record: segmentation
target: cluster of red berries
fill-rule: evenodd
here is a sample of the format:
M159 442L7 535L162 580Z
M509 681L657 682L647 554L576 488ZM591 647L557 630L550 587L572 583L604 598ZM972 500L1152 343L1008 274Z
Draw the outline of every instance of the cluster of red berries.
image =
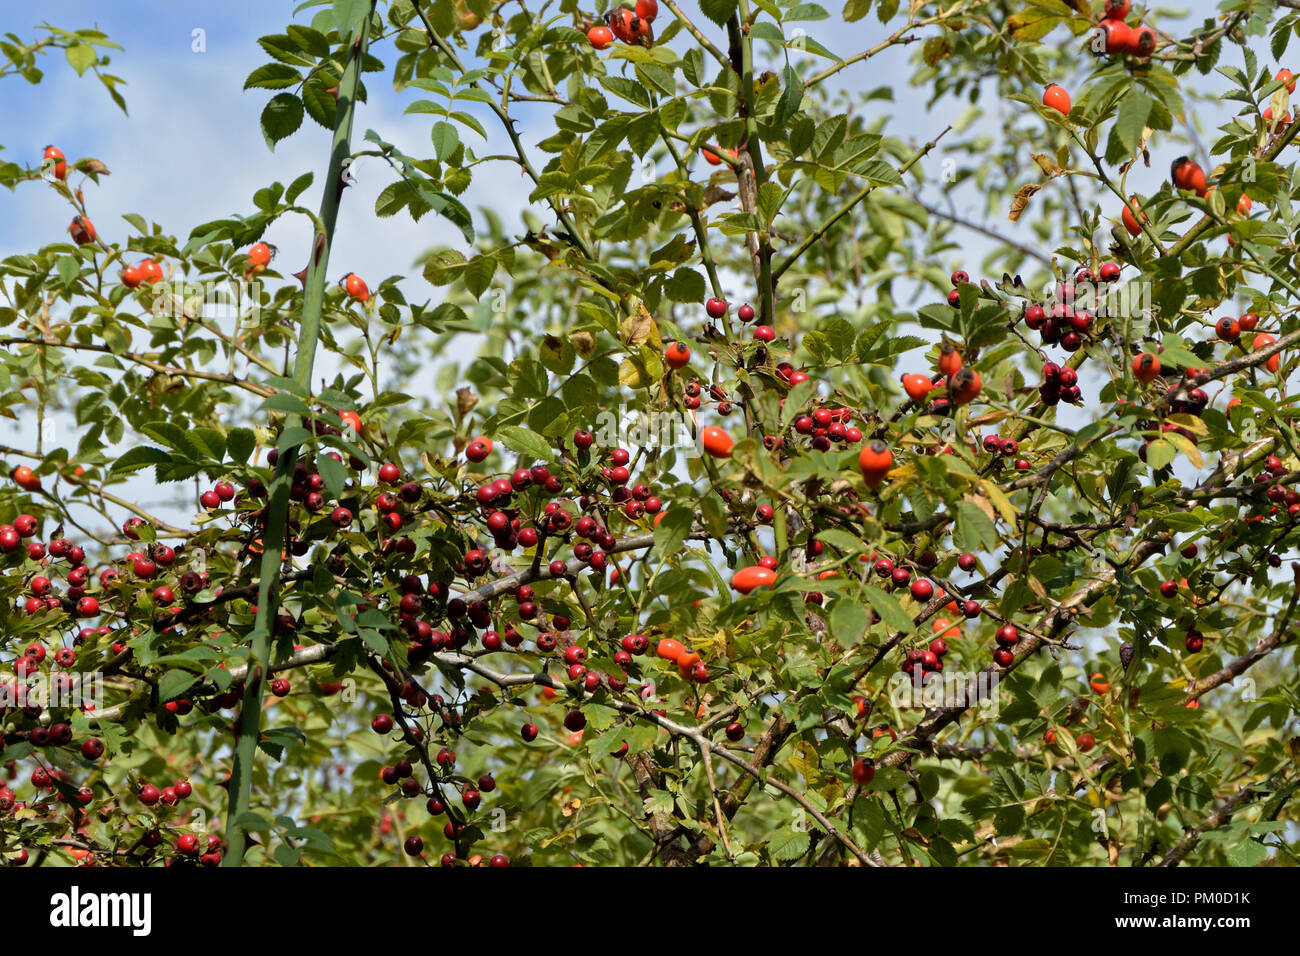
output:
M791 426L796 434L808 437L807 446L818 451L829 451L834 444L852 445L860 443L864 437L862 431L851 424L854 414L851 409L843 407L834 408L824 406L814 409L810 409L810 413L796 416Z
M616 38L628 45L643 45L649 48L653 43L652 24L658 13L657 0L636 0L634 8L618 6L607 12L604 24L593 24L591 20L586 20L586 37L594 49L603 50L612 44Z
M1157 47L1157 36L1149 26L1143 25L1131 27L1125 22L1130 10L1130 0L1107 0L1103 19L1099 22L1098 27L1104 40L1104 53L1109 54L1130 54L1142 57L1150 56Z
M991 454L1007 458L1015 458L1019 452L1019 444L1015 439L1009 438L1004 439L997 435L988 435L983 438L982 443L984 450ZM1015 466L1018 471L1029 470L1030 464L1026 459L1016 458Z
M705 304L705 311L710 319L717 320L727 315L730 309L730 304L724 299L716 297L710 297ZM744 324L748 324L756 319L756 312L750 304L744 303L736 311L737 318ZM770 342L775 339L775 331L769 326L760 325L754 328L753 336L757 341Z
M154 284L163 279L163 272L161 266L155 261L151 259L146 259L133 266L129 265L123 268L120 274L120 278L123 285L129 288L135 288L143 284Z
M1084 344L1094 322L1094 317L1088 306L1095 308L1103 296L1101 286L1117 281L1120 273L1119 265L1108 261L1100 267L1096 276L1086 267L1077 270L1073 282L1064 282L1057 286L1053 302L1046 304L1032 304L1025 309L1023 318L1028 329L1038 332L1044 345L1058 345L1067 352L1077 352Z
M1041 403L1046 406L1053 406L1062 401L1068 404L1081 404L1082 398L1077 372L1068 365L1063 366L1051 361L1044 363L1042 371L1043 380L1039 386L1039 394Z
M725 417L731 414L736 408L736 403L719 384L710 384L706 390L698 380L692 379L684 384L682 402L684 408L692 411L699 410L705 401L712 402L718 415Z
M1300 493L1290 486L1278 483L1280 479L1289 474L1289 470L1283 462L1275 456L1268 456L1262 471L1255 475L1253 482L1258 486L1265 486L1264 497L1269 504L1257 506L1261 509L1258 515L1251 516L1246 520L1259 520L1265 516L1274 517L1284 508L1287 516L1292 519L1300 518ZM1270 552L1267 559L1274 568L1280 565L1280 558L1274 553Z

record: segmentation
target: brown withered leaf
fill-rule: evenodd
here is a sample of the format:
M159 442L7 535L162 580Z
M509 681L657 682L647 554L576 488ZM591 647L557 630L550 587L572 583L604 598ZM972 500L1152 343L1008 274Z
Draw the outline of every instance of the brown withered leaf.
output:
M662 344L654 318L644 306L638 303L635 308L634 312L623 321L620 331L620 338L625 345L632 346L638 346L649 343L658 349Z
M1062 167L1058 165L1056 161L1046 154L1037 153L1032 155L1034 161L1044 173L1050 177L1055 177L1063 174L1067 171Z
M1031 183L1021 187L1014 196L1008 218L1011 222L1017 222L1027 207L1029 199L1042 188L1041 185Z
M461 421L469 414L478 403L479 399L469 387L462 387L457 390L457 400L456 404L457 420Z
M735 193L727 190L721 186L711 183L706 188L703 194L701 206L701 210L706 209L711 205L720 202L726 202L735 198Z
M1119 173L1121 176L1129 171L1137 162L1139 158L1143 159L1145 167L1150 168L1150 157L1148 147L1149 141L1154 131L1151 127L1144 127L1138 146L1138 153L1122 164L1119 168Z
M584 359L589 358L594 351L596 343L594 337L590 332L584 331L576 331L569 334L569 339L577 353Z
M74 168L83 173L97 183L101 175L111 175L111 173L104 163L96 159L90 158L81 161L75 164Z

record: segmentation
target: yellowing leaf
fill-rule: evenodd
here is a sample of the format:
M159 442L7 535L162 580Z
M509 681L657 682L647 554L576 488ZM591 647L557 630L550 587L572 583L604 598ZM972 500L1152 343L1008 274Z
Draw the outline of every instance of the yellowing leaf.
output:
M1008 525L1013 536L1016 532L1017 522L1017 510L1005 493L991 480L983 479L980 484L981 488L1003 519Z
M1063 20L1055 16L1044 16L1042 12L1030 9L1007 18L1007 31L1015 40L1028 41L1040 40L1054 29Z
M647 343L656 348L661 348L662 344L654 318L644 306L638 303L632 314L623 321L620 331L620 336L624 344L630 346L639 346Z
M816 750L808 741L800 740L796 745L789 759L790 766L804 778L811 785L815 785L819 778L818 770L820 759Z
M1168 421L1181 427L1197 435L1204 436L1209 434L1207 425L1201 418L1185 413L1168 416Z
M1195 467L1200 468L1204 465L1203 457L1194 443L1185 436L1177 432L1170 431L1164 434L1164 439L1170 442L1183 452Z
M996 522L998 516L994 510L988 499L981 495L973 494L965 494L963 497L965 501L970 502L978 507L992 521Z
M1056 177L1065 173L1066 169L1059 165L1051 157L1044 154L1033 154L1032 158L1042 171L1050 177Z
M633 389L649 388L662 372L662 367L656 356L653 360L654 368L646 359L645 353L643 352L636 356L627 358L620 363L619 372L619 382L622 386Z

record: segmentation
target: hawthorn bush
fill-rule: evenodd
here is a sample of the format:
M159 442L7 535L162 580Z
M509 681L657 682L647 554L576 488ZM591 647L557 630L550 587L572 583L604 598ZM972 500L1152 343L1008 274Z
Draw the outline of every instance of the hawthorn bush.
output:
M94 221L103 163L8 135L7 187L55 190L69 205L66 235L1 263L4 411L31 440L3 450L11 479L0 494L5 711L0 849L12 863L103 865L1042 865L1288 864L1295 860L1297 524L1300 458L1286 386L1299 336L1288 47L1300 24L1291 4L1237 0L1203 23L1160 22L1146 9L1115 3L849 0L842 11L788 0L640 0L634 8L435 1L305 3L297 21L259 41L269 60L244 85L269 94L259 122L270 146L316 123L330 132L320 167L256 189L243 212L175 236L141 216ZM429 229L410 276L357 276L330 259L339 210L359 167L389 178L372 215L413 217ZM5 70L36 83L40 56L57 50L119 97L101 33L50 31L4 41ZM390 86L408 112L429 116L430 146L412 156L365 126L366 105ZM532 204L515 225L460 199L476 178L523 176ZM309 220L311 248L271 247L281 220ZM893 92L928 102L897 136ZM845 57L843 21L881 40ZM984 198L976 214L960 213L945 191ZM1202 145L1195 105L1222 123ZM99 696L68 703L53 692L76 685ZM910 83L879 76L876 61L910 71Z

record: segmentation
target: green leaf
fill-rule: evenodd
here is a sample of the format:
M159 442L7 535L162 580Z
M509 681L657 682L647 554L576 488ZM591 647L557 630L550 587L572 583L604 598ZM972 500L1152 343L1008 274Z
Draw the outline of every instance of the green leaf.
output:
M865 17L870 11L872 0L847 0L842 13L844 19L848 22L855 22Z
M1151 112L1153 101L1144 94L1134 89L1122 100L1111 134L1107 149L1106 157L1109 162L1116 163L1131 155L1137 147Z
M347 36L353 34L369 13L371 5L367 0L334 0L333 7L333 18L335 26L339 33Z
M304 114L303 101L292 94L281 93L271 99L263 111L261 117L262 130L269 147L274 148L275 144L291 135L301 126Z
M702 13L715 24L724 25L736 11L738 4L738 0L701 0L699 5Z
M519 454L540 461L548 461L554 457L554 452L549 443L535 432L516 426L504 426L498 429L498 433L504 445Z
M262 814L256 811L249 810L242 813L235 821L237 826L244 831L251 832L269 833L272 828L272 821Z
M769 842L769 850L774 858L783 861L791 861L801 857L809 850L811 839L809 833L805 830L784 830L778 832Z
M252 430L245 428L231 428L228 433L226 439L227 454L232 461L238 464L248 464L256 446L256 437Z
M1170 464L1177 455L1177 447L1162 437L1151 442L1146 449L1146 459L1148 466L1154 470L1163 468Z
M969 501L963 500L959 505L956 524L956 542L959 547L967 551L983 550L991 552L998 548L998 536L993 522L979 506Z
M78 75L82 75L97 62L98 56L93 46L86 44L74 44L66 48L65 53L68 64L76 71Z
M798 110L802 102L804 90L803 85L798 73L788 64L784 69L782 76L783 90L781 98L778 103L774 120L778 124L785 124Z
M243 89L246 90L254 88L281 89L293 86L300 82L302 77L298 69L288 64L273 62L257 68L246 78Z
M179 697L187 690L199 681L198 675L182 670L170 670L165 673L159 682L157 691L159 700L165 702L173 700Z
M299 24L290 24L286 29L286 33L295 43L299 48L319 59L329 56L330 52L329 42L324 34L312 28Z
M688 535L694 521L693 510L685 507L674 507L667 510L654 529L654 551L660 557L665 559L678 554Z
M891 595L871 585L866 585L863 590L864 597L886 625L892 630L910 633L914 627L912 619L897 600Z
M138 446L128 451L116 460L110 468L110 472L114 474L121 474L135 471L150 465L167 464L171 462L171 456L160 449L148 446Z
M454 125L440 121L434 124L431 133L432 142L435 150L436 158L441 162L446 162L460 145L460 137Z
M360 627L357 632L363 643L375 653L382 656L389 652L389 646L388 642L378 630L367 627Z
M74 256L60 256L56 262L56 269L65 287L71 287L77 279L80 273L80 261Z
M317 456L317 468L325 484L326 489L331 497L338 498L342 493L347 481L347 473L342 463L337 461L328 454Z
M308 116L321 127L332 130L338 114L337 100L321 78L315 77L304 85L301 94L304 107Z
M478 255L467 262L462 277L463 281L468 292L476 298L481 298L488 288L496 271L497 264L495 258L491 255Z
M830 628L837 641L844 646L851 646L860 640L870 625L870 618L861 604L849 597L843 597L836 600L830 614Z
M260 406L260 411L294 414L306 417L311 415L310 409L304 401L296 396L283 393L277 393L266 398Z

